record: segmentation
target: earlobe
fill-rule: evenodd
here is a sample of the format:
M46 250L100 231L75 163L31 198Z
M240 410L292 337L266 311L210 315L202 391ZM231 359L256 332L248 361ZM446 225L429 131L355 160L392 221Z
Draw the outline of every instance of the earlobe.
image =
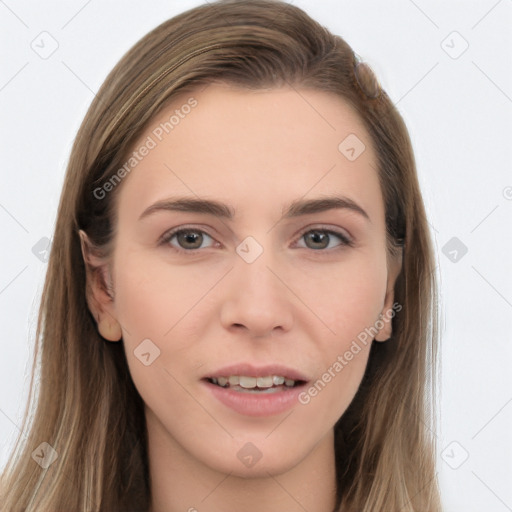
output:
M110 341L115 342L120 340L122 336L122 332L120 324L114 319L103 316L100 320L98 326L98 330L102 336L104 338Z
M402 269L402 248L400 248L399 253L393 258L388 275L387 289L384 303L384 307L376 323L378 331L374 339L377 342L386 342L392 337L392 318L395 316L394 291L396 280Z
M381 314L376 322L376 327L379 329L374 339L377 342L386 342L391 338L392 334L392 317L389 313L389 308L385 307ZM386 299L386 305L388 302Z
M113 305L113 298L109 291L109 287L110 278L107 264L101 257L94 253L92 244L87 235L83 230L79 230L79 234L81 245L82 256L84 261L86 274L86 289L85 291L88 308L96 321L98 330L101 336L110 341L119 341L122 336L122 331L121 326L114 316Z

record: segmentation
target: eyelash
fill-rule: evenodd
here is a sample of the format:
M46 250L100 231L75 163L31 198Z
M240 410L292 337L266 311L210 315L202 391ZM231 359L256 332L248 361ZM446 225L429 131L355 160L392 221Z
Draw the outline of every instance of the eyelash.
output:
M337 247L329 249L310 249L307 247L300 247L315 252L326 252L338 249L342 249L344 247L354 247L354 242L343 233L330 229L322 227L317 227L319 228L308 229L304 231L296 238L294 244L302 238L308 233L313 232L318 232L324 234L333 235L339 238L341 242ZM192 226L180 226L165 233L160 239L158 245L167 245L173 237L181 233L188 233L190 232L204 234L213 239L213 237L203 230ZM201 250L200 248L194 249L184 249L180 247L171 246L173 250L179 253L183 253L194 254Z

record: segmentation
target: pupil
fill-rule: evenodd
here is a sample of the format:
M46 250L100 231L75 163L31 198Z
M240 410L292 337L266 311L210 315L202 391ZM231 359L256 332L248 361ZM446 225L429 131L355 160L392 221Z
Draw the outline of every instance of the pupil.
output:
M306 235L313 243L314 244L320 244L320 247L316 246L312 247L314 249L323 248L327 247L328 243L328 235L325 233L320 232L316 231L317 232L312 232L307 235Z
M188 246L188 248L192 248L194 249L200 247L202 242L202 235L199 233L189 232L179 233L178 237L180 244L184 244L186 247L189 243L193 245L193 247Z

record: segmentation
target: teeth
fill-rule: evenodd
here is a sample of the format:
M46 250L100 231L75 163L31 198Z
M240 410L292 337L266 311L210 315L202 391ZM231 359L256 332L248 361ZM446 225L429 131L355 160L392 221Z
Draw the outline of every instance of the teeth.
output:
M233 387L238 386L245 389L252 389L256 388L265 389L271 388L274 386L282 386L283 384L288 387L293 387L295 384L295 380L286 378L282 376L248 377L250 376L235 376L223 377L211 378L212 383L216 384L222 387L226 387L230 386Z
M240 387L248 389L253 388L255 388L257 383L257 378L253 377L240 376L239 379L239 383Z
M269 388L273 386L273 379L272 375L267 377L258 377L257 380L257 387L262 388Z

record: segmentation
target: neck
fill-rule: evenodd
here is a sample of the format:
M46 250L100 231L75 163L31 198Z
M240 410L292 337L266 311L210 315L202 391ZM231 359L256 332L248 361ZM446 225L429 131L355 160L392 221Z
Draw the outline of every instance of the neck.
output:
M285 510L289 512L332 512L335 505L336 488L334 446L334 435L331 430L303 460L293 467L279 475L266 472L266 476L246 478L220 472L204 464L183 450L158 421L148 421L148 447L151 493L151 512L233 512L241 510L245 512L281 512Z

